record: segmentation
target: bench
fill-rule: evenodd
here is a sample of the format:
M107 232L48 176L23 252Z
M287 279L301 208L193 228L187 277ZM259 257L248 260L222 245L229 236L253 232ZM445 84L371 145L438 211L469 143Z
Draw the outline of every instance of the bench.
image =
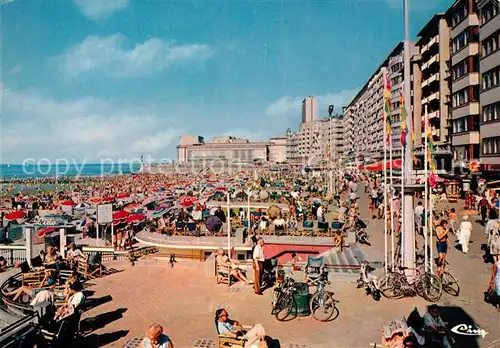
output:
M28 286L32 288L35 288L41 285L42 282L45 277L45 271L43 270L44 271L39 271L24 273L22 275L22 285L24 286Z

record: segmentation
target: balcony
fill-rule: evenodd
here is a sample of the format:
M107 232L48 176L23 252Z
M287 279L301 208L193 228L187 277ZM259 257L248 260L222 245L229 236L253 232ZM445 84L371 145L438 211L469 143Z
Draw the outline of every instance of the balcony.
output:
M440 111L438 110L435 111L428 114L429 119L439 118L440 114Z
M456 119L467 116L472 115L479 115L479 111L480 107L478 102L469 102L471 103L464 104L464 105L453 109L452 112L452 119Z
M452 39L456 37L467 28L471 26L479 26L479 20L477 15L475 14L469 14L468 17L451 30L451 37Z
M435 44L439 42L439 35L438 35L434 37L427 43L427 44L421 47L421 49L420 53L423 54L425 52Z
M430 103L430 102L434 100L439 99L440 95L440 93L439 92L435 92L429 96L423 99L422 99L421 103L424 104Z
M422 85L422 89L423 88L431 84L431 83L439 80L439 73L436 73L432 75L427 79L423 81L421 87Z
M429 59L426 63L422 64L421 70L423 71L430 67L433 64L437 62L439 62L439 54L437 53Z
M478 55L479 53L479 43L475 42L471 42L465 47L453 54L452 59L451 57L452 64L453 66L470 56Z
M470 73L452 82L452 88L454 91L458 91L470 86L478 85L479 83L479 73L475 72L477 73Z
M471 144L479 144L480 142L479 132L477 131L472 131L464 133L455 135L454 133L452 136L452 142L454 146L468 145Z

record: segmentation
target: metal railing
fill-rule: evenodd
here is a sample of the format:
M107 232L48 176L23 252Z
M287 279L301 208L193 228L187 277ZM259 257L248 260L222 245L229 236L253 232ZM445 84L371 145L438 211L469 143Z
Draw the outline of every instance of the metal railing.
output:
M0 245L0 256L3 256L7 261L8 265L12 266L13 265L17 262L21 263L27 260L26 255L27 255L25 246L17 245Z

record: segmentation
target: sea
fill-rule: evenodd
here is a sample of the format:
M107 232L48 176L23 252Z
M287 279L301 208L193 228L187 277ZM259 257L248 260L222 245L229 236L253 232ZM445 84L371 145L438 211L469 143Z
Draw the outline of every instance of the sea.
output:
M141 163L132 163L112 164L106 163L66 164L62 163L57 165L45 164L1 164L0 169L0 179L3 181L11 179L50 178L50 177L57 178L83 176L101 176L138 173L141 167Z

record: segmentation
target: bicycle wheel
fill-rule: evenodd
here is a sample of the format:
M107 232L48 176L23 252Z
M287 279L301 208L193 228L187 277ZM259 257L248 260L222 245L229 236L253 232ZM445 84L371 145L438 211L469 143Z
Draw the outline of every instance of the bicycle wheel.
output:
M389 272L382 275L378 278L377 282L379 286L381 294L385 297L389 299L393 299L400 298L403 294L402 285L403 283L401 278L402 276L401 274L394 272Z
M444 271L441 278L442 286L444 291L449 294L453 296L458 296L460 292L460 287L458 279L453 275L450 273L446 271Z
M416 285L417 287L417 293L419 288L421 289L423 298L430 302L437 302L441 298L443 289L441 281L439 277L434 274L428 272L422 275L422 276Z
M295 305L293 297L291 293L284 293L279 296L279 297L277 301L276 306L274 309L274 314L277 320L279 321L283 321L287 319Z
M335 301L332 295L326 291L321 294L318 292L315 293L311 299L310 306L311 312L314 318L319 321L325 322L331 319L336 310Z

